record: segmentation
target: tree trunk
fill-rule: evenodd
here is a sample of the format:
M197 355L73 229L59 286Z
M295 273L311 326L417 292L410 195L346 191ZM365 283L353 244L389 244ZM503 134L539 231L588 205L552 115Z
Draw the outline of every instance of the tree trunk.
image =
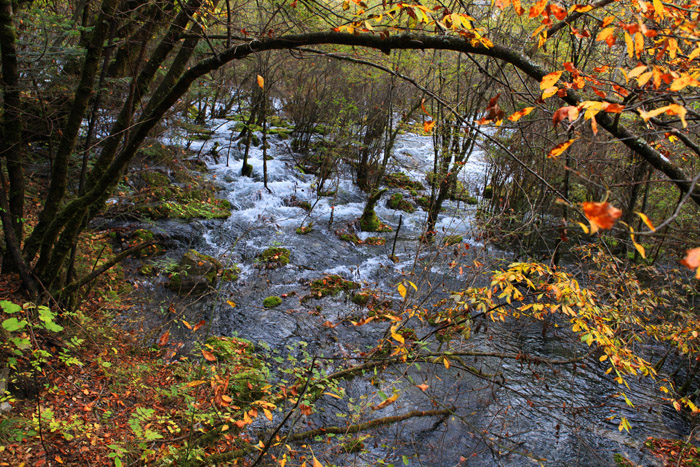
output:
M24 185L22 133L20 115L21 104L20 100L19 81L16 46L16 32L13 21L12 0L0 0L0 49L2 69L3 105L3 112L2 129L3 137L0 141L0 157L5 158L9 180L9 189L7 209L9 209L9 216L3 216L3 223L10 222L5 228L11 228L14 232L15 245L9 245L13 241L6 234L5 239L8 254L3 259L3 272L18 271L19 266L9 253L13 248L20 248L22 237L22 227L24 211Z

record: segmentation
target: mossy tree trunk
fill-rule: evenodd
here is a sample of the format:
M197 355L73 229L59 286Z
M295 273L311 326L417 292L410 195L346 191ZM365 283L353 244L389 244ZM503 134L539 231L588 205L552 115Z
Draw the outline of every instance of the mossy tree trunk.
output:
M377 204L381 197L387 190L386 188L379 190L377 190L369 197L359 221L361 230L366 231L373 232L377 230L381 224L375 211L376 204Z

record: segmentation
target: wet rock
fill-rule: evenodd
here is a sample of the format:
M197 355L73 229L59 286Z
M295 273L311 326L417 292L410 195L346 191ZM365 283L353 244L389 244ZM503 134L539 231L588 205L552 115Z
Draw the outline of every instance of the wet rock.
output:
M167 286L170 289L181 295L185 295L190 294L199 295L216 286L218 281L219 273L223 271L223 265L216 259L210 256L202 254L194 250L190 250L185 253L176 270L172 275Z

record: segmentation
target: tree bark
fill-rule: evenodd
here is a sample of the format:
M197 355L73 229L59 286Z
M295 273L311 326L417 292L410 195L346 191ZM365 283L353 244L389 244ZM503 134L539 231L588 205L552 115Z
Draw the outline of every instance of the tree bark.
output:
M5 240L8 253L16 248L20 248L22 237L22 227L24 211L24 193L25 189L23 167L23 159L22 132L20 114L21 107L19 85L19 75L17 59L16 42L17 38L13 20L12 0L0 0L0 50L2 69L3 104L2 137L0 141L0 157L5 158L9 181L9 190L7 203L8 215L3 217L3 224L7 222L14 233L14 240L6 235ZM12 255L7 254L3 259L3 271L17 271L19 267ZM15 246L10 244L16 242Z

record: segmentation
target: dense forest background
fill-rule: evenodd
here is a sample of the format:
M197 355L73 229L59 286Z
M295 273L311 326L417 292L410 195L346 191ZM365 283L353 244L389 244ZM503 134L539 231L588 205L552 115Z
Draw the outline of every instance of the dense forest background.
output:
M658 436L635 444L668 465L695 465L700 321L696 313L700 270L698 101L700 40L698 2L597 1L592 3L504 0L399 3L391 1L87 0L76 1L0 0L1 109L0 172L2 336L0 382L0 459L7 465L347 465L379 465L420 459L421 453L386 454L366 433L420 419L459 419L489 460L466 453L443 465L547 462L529 445L492 435L496 429L475 426L430 386L421 365L438 368L429 377L459 381L467 373L491 389L510 390L531 407L538 405L494 370L502 360L520 363L517 373L533 384L565 367L615 382L618 400L678 419L677 438ZM423 275L405 271L370 286L331 273L309 281L299 306L346 296L363 314L335 320L314 304L320 326L338 333L339 351L325 360L297 341L282 364L255 343L211 327L214 318L198 314L200 302L241 309L251 273L230 258L249 259L256 271L285 270L291 251L279 244L253 245L231 241L230 253L216 257L183 247L198 218L213 232L240 207L221 194L239 191L249 180L262 185L255 195L262 201L280 175L271 161L285 157L308 180L314 196L284 199L295 211L296 235L323 234L332 242L344 241L362 249L394 244L386 260L399 264L396 246L411 242L416 258L434 254ZM505 340L507 326L536 326L543 340L558 328L566 329L566 356L487 348L475 334ZM407 134L426 142L428 167L416 180L400 170L398 145ZM354 221L333 227L344 178L350 179L363 208ZM422 213L418 233L407 239L412 227L384 221L376 212L385 206L407 214ZM474 238L446 234L440 226L445 216L473 218ZM369 330L373 347L346 353L353 339L335 330L340 324ZM408 391L396 381L425 393L430 406L395 412L394 407ZM320 416L325 399L347 400L352 412L343 423ZM381 389L364 406L354 399L349 381L358 377ZM156 307L138 287L145 276L168 298ZM633 440L635 425L621 412L606 417ZM478 157L485 168L478 183L465 177L465 168ZM266 297L259 309L273 309L297 291ZM236 177L222 182L208 168L235 167ZM626 453L604 461L635 466ZM630 389L640 377L653 381L644 390ZM635 400L631 393L653 394L653 402ZM270 271L264 287L274 287L276 276Z

